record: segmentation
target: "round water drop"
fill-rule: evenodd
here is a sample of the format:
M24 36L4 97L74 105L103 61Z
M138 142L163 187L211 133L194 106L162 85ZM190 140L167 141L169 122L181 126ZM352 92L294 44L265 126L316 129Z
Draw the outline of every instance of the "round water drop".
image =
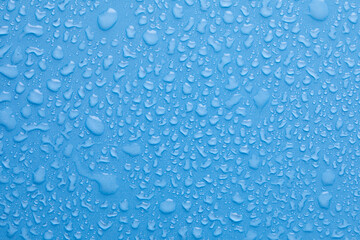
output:
M318 200L320 207L324 208L326 209L330 207L330 202L332 198L332 194L326 191L324 192L323 192L319 195Z
M16 64L20 62L23 58L22 50L20 46L18 46L15 50L12 56L11 60L13 64Z
M260 11L260 14L264 17L266 18L271 16L273 13L272 9L266 6L263 6ZM264 3L264 0L263 1Z
M220 0L220 6L224 8L228 8L229 7L232 5L232 0Z
M143 34L143 38L146 44L150 46L152 46L156 44L157 44L157 43L159 39L157 33L157 31L153 30L148 30Z
M16 120L11 109L12 108L6 107L4 109L0 110L0 126L3 126L9 131L13 130L16 126Z
M207 109L206 105L200 104L198 104L196 111L196 113L200 116L206 116L208 112L207 113Z
M128 144L125 144L122 149L124 152L133 157L136 156L140 155L141 153L141 146L137 143L132 143Z
M173 82L174 81L176 76L174 72L172 72L172 71L168 73L163 79L165 82Z
M33 177L34 181L34 183L39 184L43 183L45 180L45 176L46 172L44 167L42 166L40 166L34 173Z
M105 127L102 121L102 120L95 116L89 116L86 120L85 125L88 130L93 134L98 136L103 134L104 132Z
M0 66L0 74L1 74L10 79L13 79L17 77L18 76L18 72L17 67L18 66L14 65L7 64L5 65Z
M190 84L188 83L184 83L183 88L183 93L187 95L187 94L191 94L192 90L192 88Z
M105 70L109 69L112 64L113 64L114 60L113 56L111 55L110 55L106 57L103 62L103 66Z
M240 94L234 94L230 99L225 102L225 104L227 108L231 108L239 103L242 98L242 95Z
M136 31L133 25L130 25L126 30L126 34L129 39L131 39L135 37Z
M57 92L61 87L61 81L57 79L49 79L47 82L47 87L50 91Z
M129 201L126 199L124 199L124 200L120 202L119 206L122 211L126 211L129 210Z
M260 163L261 163L259 158L257 156L253 155L252 156L249 160L249 164L250 168L254 169L258 169L260 165Z
M198 227L194 227L193 230L193 232L192 233L195 239L201 239L202 237L202 232L203 232L202 228Z
M64 56L63 50L61 46L56 46L52 53L52 57L57 60L59 60L63 58Z
M348 19L351 23L356 24L358 20L358 17L356 13L354 12L352 12L348 18Z
M28 94L27 99L30 103L37 105L41 105L43 103L44 97L42 92L38 89L34 89Z
M309 5L310 12L310 16L316 20L322 21L326 19L328 15L329 9L328 11L328 7L325 1L326 0L312 0L310 4Z
M44 238L45 240L49 240L53 239L54 235L52 231L50 230L46 231L44 234Z
M236 223L242 221L243 217L242 215L235 212L231 212L229 217L230 219L231 220Z
M240 204L244 202L245 201L242 196L241 196L239 192L237 192L233 195L232 200L232 201L238 204Z
M31 106L29 104L25 105L21 110L21 113L22 117L27 118L29 118L30 117L32 112L31 110Z
M116 10L112 8L108 8L107 10L102 13L98 16L98 24L100 29L105 31L108 30L114 26L117 21L118 17L117 11Z
M185 1L188 6L192 6L195 2L195 0L185 0Z
M229 11L225 11L223 18L224 22L228 24L230 24L234 22L235 18L233 14L233 12Z
M98 103L99 99L98 101L98 96L94 94L92 94L89 99L89 103L90 107L93 107Z
M177 4L175 4L175 6L173 8L173 13L174 17L178 19L182 18L184 14L183 11L183 7L181 5Z
M74 146L72 144L68 144L64 149L63 154L65 155L63 156L70 157L73 151Z
M62 70L61 68L60 72L63 76L67 76L74 72L76 64L75 66L75 62L71 61L69 63L62 67Z
M266 105L270 98L270 94L267 89L261 88L257 94L257 95L254 96L254 101L256 105L258 108L262 108Z
M99 186L99 190L102 194L106 195L110 195L113 194L118 190L119 186L117 182L117 178L115 175L104 173L100 173L102 174L95 174L94 179L98 184Z
M329 186L334 184L336 175L335 175L334 171L330 169L327 169L323 172L322 177L322 183L325 185Z
M3 36L9 34L9 26L0 26L0 36Z
M213 70L209 68L205 68L202 72L201 70L201 74L204 78L208 78L212 76L213 74Z
M167 214L171 213L175 211L176 205L175 201L172 199L167 199L161 203L160 206L160 211L165 214Z
M253 240L257 239L258 234L257 233L255 230L249 229L249 230L246 234L246 238L244 239L249 240Z

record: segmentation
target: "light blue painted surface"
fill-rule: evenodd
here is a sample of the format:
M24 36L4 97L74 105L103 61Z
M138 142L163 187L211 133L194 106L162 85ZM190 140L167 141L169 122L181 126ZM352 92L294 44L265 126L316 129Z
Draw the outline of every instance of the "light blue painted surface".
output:
M25 1L2 0L0 7L0 239L296 239L360 239L359 218L359 97L359 2L336 0L257 1L241 0L173 0L45 1Z

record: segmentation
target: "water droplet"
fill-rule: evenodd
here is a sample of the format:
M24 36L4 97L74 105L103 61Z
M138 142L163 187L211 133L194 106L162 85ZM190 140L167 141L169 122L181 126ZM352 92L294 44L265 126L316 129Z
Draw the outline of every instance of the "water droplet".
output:
M91 116L91 115L87 117L85 124L86 128L93 134L99 136L103 134L105 130L105 127L101 119L96 116Z
M27 100L31 103L37 105L41 105L43 103L44 99L44 94L38 89L34 89L30 91L27 97Z
M102 13L98 16L98 24L100 29L105 31L111 29L116 23L118 19L118 15L116 10L112 8L108 8L107 10Z
M143 34L143 38L146 44L150 46L156 45L157 44L159 39L158 36L157 31L155 30L148 30Z
M176 204L174 200L172 199L166 199L166 200L160 203L160 208L159 208L162 213L168 214L174 212L176 208Z
M328 11L328 6L325 0L312 0L310 4L309 3L310 15L316 20L322 21L324 20L328 17L329 9Z

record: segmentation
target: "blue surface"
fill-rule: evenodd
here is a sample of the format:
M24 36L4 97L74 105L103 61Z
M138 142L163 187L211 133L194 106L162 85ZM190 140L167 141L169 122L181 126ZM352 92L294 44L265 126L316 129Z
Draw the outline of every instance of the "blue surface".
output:
M306 239L360 239L359 214L359 114L359 1L304 0L285 1L195 0L174 1L170 0L48 1L2 0L0 7L0 239Z

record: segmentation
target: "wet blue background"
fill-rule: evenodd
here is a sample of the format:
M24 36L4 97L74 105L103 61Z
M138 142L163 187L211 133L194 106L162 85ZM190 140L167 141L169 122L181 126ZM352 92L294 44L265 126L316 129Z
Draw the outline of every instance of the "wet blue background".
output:
M131 1L0 1L0 239L359 239L358 175L359 155L359 44L358 3L354 1L305 0L293 1L186 0L182 1L145 0Z

